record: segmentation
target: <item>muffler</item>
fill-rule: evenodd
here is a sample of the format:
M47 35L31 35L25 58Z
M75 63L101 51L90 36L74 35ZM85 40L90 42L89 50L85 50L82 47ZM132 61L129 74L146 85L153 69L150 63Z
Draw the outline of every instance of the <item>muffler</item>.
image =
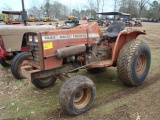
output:
M65 58L70 56L77 55L84 53L85 53L86 49L86 48L85 44L79 44L81 45L77 45L63 48L59 49L57 49L56 53L56 57L59 58Z

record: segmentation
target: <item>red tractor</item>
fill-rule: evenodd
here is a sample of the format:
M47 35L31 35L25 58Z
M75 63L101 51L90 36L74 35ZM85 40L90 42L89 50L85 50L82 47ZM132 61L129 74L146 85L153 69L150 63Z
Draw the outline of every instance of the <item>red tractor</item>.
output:
M91 106L95 98L96 90L95 85L91 79L85 76L77 76L70 78L67 73L77 72L80 69L85 69L89 71L87 72L95 73L104 71L106 67L117 67L118 76L123 83L130 86L137 86L143 83L148 73L150 67L151 55L149 46L145 43L139 40L136 40L137 36L141 34L146 34L145 31L135 30L124 30L125 26L124 22L116 22L112 23L104 33L101 33L100 29L97 23L95 22L80 25L74 28L69 29L51 30L40 32L27 32L27 44L29 48L28 55L28 61L27 66L21 66L21 71L23 76L30 80L36 87L41 88L45 88L53 85L57 78L65 82L64 83L61 88L59 96L59 102L62 107L64 111L72 115L77 115L82 113L88 110ZM23 55L15 57L17 58L13 61L20 61L23 59Z

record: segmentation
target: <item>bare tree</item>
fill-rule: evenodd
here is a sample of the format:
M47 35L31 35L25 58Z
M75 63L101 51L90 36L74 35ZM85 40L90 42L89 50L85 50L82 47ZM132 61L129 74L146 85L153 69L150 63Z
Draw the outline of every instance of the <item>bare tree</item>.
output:
M28 15L32 15L40 19L42 18L45 12L44 4L39 4L37 0L32 1L32 3L33 3L31 7L31 8L26 11L28 11Z
M50 15L58 19L66 19L66 17L69 13L69 8L66 6L56 1L55 0L52 4L51 2L50 11Z
M50 7L50 0L46 0L45 8L46 10L46 14L49 18L50 15L49 13Z
M120 12L126 12L127 4L126 0L121 0L119 3L120 8Z
M117 5L119 1L120 0L114 0L114 11L118 10L117 9Z
M99 13L99 7L101 0L96 0L97 4L97 11L95 11Z
M122 12L128 13L131 14L131 17L138 17L138 8L137 4L138 6L138 1L136 0L120 0L118 5L120 6L119 11Z
M145 6L149 1L150 0L140 0L138 5L139 7L139 17L141 17L141 15L142 11Z
M88 4L87 6L86 4L86 7L89 11L90 9L90 17L91 17L95 16L93 15L95 10L95 5L93 0L87 0Z
M104 0L102 2L102 11L103 13L104 6L105 2L104 4Z
M158 5L158 15L157 13L158 17L157 16L158 20L159 22L160 20L160 2Z
M10 6L6 4L5 3L2 7L2 10L12 10L11 6Z
M151 3L150 5L150 9L148 10L149 12L148 11L149 16L147 17L154 18L155 18L160 21L160 3L156 2L158 1L153 1L152 5Z

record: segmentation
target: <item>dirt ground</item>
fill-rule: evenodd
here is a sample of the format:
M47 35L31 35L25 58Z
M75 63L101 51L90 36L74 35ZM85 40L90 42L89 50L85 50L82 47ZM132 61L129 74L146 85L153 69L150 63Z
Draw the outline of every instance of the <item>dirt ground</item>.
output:
M160 86L160 34L160 23L143 23L143 27L134 27L131 29L137 29L146 30L147 35L139 36L138 39L145 41L150 46L152 58L150 70L148 75L144 83L137 87L128 87L122 84L117 75L116 68L108 68L106 72L94 75L87 72L88 71L83 70L77 73L72 76L79 75L83 75L88 77L92 79L96 85L97 90L96 97L93 105L90 110L85 113L78 116L70 116L65 114L58 103L58 97L60 88L63 83L60 81L56 82L55 86L41 90L35 88L27 79L21 80L17 80L13 77L9 68L4 68L0 65L0 120L34 120L53 120L57 119L66 120L74 119L79 120L81 119L86 120L90 119L91 120L160 120Z

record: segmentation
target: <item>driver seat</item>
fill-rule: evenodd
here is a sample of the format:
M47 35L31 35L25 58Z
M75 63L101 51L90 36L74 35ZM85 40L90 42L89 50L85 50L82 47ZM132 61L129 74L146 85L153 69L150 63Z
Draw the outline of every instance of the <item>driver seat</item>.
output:
M125 23L123 22L118 21L114 22L108 26L107 30L103 33L102 34L101 36L104 37L108 37L113 38L117 37L120 31L124 30L125 26Z

